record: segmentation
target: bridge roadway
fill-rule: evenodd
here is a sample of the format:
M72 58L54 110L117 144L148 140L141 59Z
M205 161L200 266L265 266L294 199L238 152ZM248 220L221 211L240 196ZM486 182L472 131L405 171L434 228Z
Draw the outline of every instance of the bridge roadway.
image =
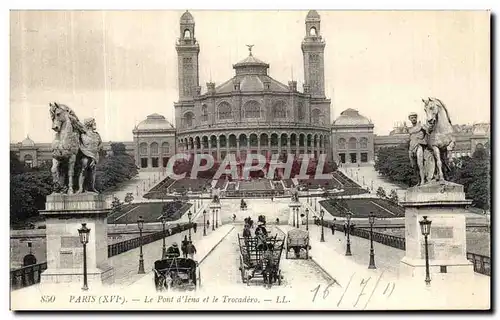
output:
M242 232L242 219L250 215L255 222L259 213L266 216L271 233L286 232L294 227L284 224L288 217L287 199L272 202L265 199L249 199L247 211L239 211L239 200L222 200L222 220L225 224L214 231L208 230L207 236L202 237L202 226L192 236L198 251L195 259L199 261L202 283L200 289L190 294L196 297L217 296L221 301L208 304L201 303L186 305L152 304L148 309L232 310L329 309L369 310L374 309L405 309L488 308L490 296L489 277L476 274L470 277L459 277L454 279L448 275L441 277L434 274L430 288L425 286L423 279L398 279L399 262L405 251L375 243L376 270L368 270L369 240L352 237L352 257L345 257L345 238L342 232L332 235L330 230L325 229L325 242L319 242L321 227L310 225L311 260L289 260L282 254L280 266L283 277L282 285L266 288L256 280L248 286L242 283L239 269L239 252L237 234ZM111 258L110 262L115 268L115 285L108 290L115 294L118 287L120 294L134 295L141 299L146 295L157 297L162 294L155 291L151 268L153 263L161 254L162 240L144 246L144 254L146 275L137 275L138 248ZM21 302L26 294L61 290L60 286L37 285L12 292L12 301ZM231 297L255 301L246 305L231 303ZM144 306L132 303L119 307L124 310ZM80 293L79 284L70 285L65 289ZM187 232L168 239L167 247L173 239L179 242ZM277 216L283 224L273 226ZM236 223L232 223L233 212L237 217ZM290 303L275 303L280 299ZM98 288L91 286L89 293ZM167 292L164 296L174 295ZM80 307L68 304L68 307ZM220 302L226 298L227 303ZM107 306L99 306L100 310Z

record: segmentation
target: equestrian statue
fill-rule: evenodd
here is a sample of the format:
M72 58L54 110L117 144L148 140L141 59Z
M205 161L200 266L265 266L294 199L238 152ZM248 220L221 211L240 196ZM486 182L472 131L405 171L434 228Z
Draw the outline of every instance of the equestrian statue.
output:
M412 167L418 170L420 180L418 186L437 181L441 183L445 182L444 169L450 171L449 160L451 157L451 152L454 148L455 144L453 133L453 127L447 110L444 104L438 98L429 98L426 100L422 99L426 116L426 122L422 124L418 122L418 118L416 113L412 113L408 116L412 126L407 129L410 137L409 152L410 162Z
M83 125L79 120L73 110L66 105L54 103L50 103L50 114L52 122L52 128L55 132L55 136L52 144L52 166L51 170L53 179L53 193L62 193L73 194L73 189L75 174L75 164L78 163L81 168L77 176L78 182L78 189L76 193L90 192L97 193L95 188L96 166L99 160L99 154L102 149L102 141L99 134L96 130L96 124L93 118L85 119Z

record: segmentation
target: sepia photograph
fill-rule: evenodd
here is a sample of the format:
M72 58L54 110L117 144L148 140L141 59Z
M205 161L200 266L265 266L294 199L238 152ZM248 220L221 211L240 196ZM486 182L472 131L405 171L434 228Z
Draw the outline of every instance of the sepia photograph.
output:
M62 310L95 311L254 311L491 310L491 186L492 182L491 111L491 35L492 13L488 10L416 10L394 11L370 10L184 10L9 10L10 202L10 311Z

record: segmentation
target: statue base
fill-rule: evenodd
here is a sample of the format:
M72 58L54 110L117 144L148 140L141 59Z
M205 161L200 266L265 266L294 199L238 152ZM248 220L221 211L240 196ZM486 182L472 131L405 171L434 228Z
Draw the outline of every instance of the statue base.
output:
M301 223L300 214L300 209L302 206L301 202L296 201L292 201L288 206L290 207L289 212L288 225L295 226L299 225L299 227Z
M407 277L420 277L425 278L425 239L422 234L419 222L425 216L432 222L428 239L429 264L431 277L447 277L447 274L473 275L473 264L467 260L466 249L466 229L465 206L469 205L472 201L466 200L462 185L449 182L436 182L407 189L405 201L401 202L405 209L405 227L406 253L400 264L400 276Z
M83 246L80 240L78 229L85 223L90 230L89 240L86 246L87 266L87 276L89 286L101 284L114 284L114 270L108 263L107 216L111 210L107 208L105 199L103 195L94 193L84 193L71 195L61 194L54 194L47 196L46 205L46 210L40 212L46 220L47 258L47 269L41 275L41 283L59 283L78 282L83 283Z

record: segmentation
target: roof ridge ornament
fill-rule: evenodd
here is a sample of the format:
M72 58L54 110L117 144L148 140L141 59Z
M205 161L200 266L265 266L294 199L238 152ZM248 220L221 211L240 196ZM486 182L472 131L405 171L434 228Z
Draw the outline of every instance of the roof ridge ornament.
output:
M251 45L246 45L248 48L249 52L249 56L253 56L252 53L252 49L254 45L253 44Z

